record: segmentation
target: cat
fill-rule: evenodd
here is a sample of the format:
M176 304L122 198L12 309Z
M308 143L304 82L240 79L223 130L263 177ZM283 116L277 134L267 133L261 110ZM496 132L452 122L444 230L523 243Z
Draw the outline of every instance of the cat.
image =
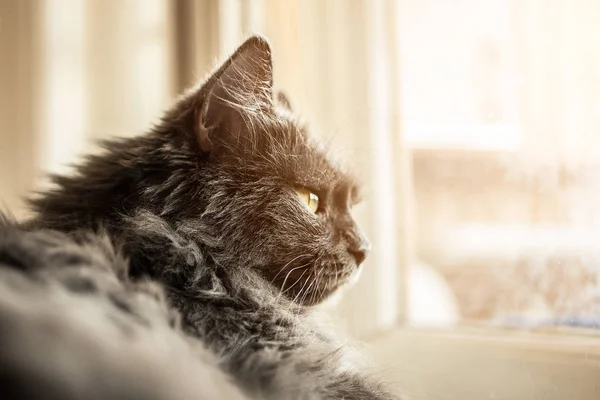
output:
M358 274L371 246L351 215L352 206L360 200L360 189L353 176L332 160L324 143L299 119L285 96L274 91L271 47L263 36L252 36L200 84L186 92L148 134L105 142L103 154L89 156L71 176L54 176L54 187L31 201L34 216L16 229L18 237L59 231L67 235L79 252L94 252L87 232L105 232L116 249L112 259L121 253L128 259L126 273L115 274L125 296L136 290L134 285L149 280L163 289L166 306L181 317L171 328L171 335L188 344L192 338L215 355L217 365L249 399L399 399L377 380L349 361L353 353L321 324L315 308ZM0 259L15 270L28 263L0 253ZM127 311L133 306L119 305Z

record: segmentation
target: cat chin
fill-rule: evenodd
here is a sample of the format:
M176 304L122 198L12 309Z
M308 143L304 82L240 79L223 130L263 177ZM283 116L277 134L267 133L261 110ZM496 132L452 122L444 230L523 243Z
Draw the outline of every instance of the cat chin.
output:
M363 270L363 266L361 264L356 270L348 279L346 283L344 285L345 288L353 287L358 281L361 275Z
M321 305L323 309L335 309L340 302L343 297L343 290L339 289L333 292L330 296L325 299Z
M338 288L330 295L323 301L322 306L326 309L335 309L342 299L346 290L354 286L358 281L362 273L363 267L359 266L355 272L347 279L345 283Z

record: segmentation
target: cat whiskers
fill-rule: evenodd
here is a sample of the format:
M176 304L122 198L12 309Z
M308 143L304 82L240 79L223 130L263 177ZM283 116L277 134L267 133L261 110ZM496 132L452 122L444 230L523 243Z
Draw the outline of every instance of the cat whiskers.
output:
M302 285L302 286L298 292L294 297L292 300L292 303L296 303L296 302L304 292L303 293L304 289L308 283L311 279L311 274L313 273L309 273L309 275Z
M325 285L322 285L321 296L324 296L327 290L332 286L331 283L331 274L327 273L327 274L323 273L324 269L322 267L321 271L323 274L326 280ZM337 265L334 259L334 268L335 276L334 278L336 283L337 285L338 273Z
M301 254L290 261L283 266L271 281L270 283L273 284L280 274L285 271L286 267L288 266L295 261L303 257L309 257L312 255L308 254ZM289 271L288 274L296 269L306 266L308 264L306 264L299 267L296 267ZM287 275L286 278L287 280ZM285 284L285 279L284 282Z
M310 272L309 275L302 285L302 286L298 292L294 297L289 305L288 309L295 317L299 317L300 313L301 313L302 307L299 307L297 301L299 297L303 294L304 289L309 282L311 277L312 272Z
M316 277L315 281L316 281L315 289L312 294L311 299L311 303L315 303L314 302L319 294L319 289L321 282L320 283L322 276L322 269L321 269L316 273Z
M286 275L286 276L281 286L281 289L278 298L288 290L286 288L285 290L285 285L287 282L287 280L292 273L293 272L298 269L307 267L310 263L306 263L306 264L301 265L291 269ZM294 286L302 277L307 270L305 270L302 274L297 280L290 288Z
M290 261L278 270L280 271L271 279L271 284L273 284L277 279L281 273L285 271L286 267L292 263L300 258L305 257L310 257L310 254L301 254ZM287 280L291 273L300 268L306 267L309 263L308 263L292 268L286 275L284 280L283 281L283 285L280 287L284 287Z
M308 270L307 268L294 283L289 287L284 290L282 290L281 294L283 294L291 290L302 278L306 273ZM305 264L303 267L308 265L309 264ZM284 289L284 287L282 284L282 289ZM284 283L285 285L285 280Z
M313 264L313 272L314 270L313 278L311 283L307 288L302 298L301 299L300 303L303 304L310 292L311 287L315 284L315 288L312 294L311 299L313 302L317 293L318 295L318 282L321 274L318 272L323 270L317 270L318 260L319 262L322 258L323 257L319 257Z
M314 275L310 275L314 278L311 281L310 285L308 286L302 295L301 299L300 300L300 304L303 304L308 295L309 295L311 287L316 283L317 279L318 278ZM307 281L308 283L308 280Z
M315 300L319 290L319 284L321 279L321 275L322 269L318 269L316 262L313 266L314 274L314 281L315 287L310 297L311 303ZM304 298L302 301L304 302Z
M308 294L310 289L315 283L316 277L314 273L317 272L316 267L323 256L319 256L312 265L313 268L311 269L309 274L299 291L294 297L290 306L297 304L297 300L300 299L299 304L302 304ZM298 315L301 310L300 308L296 311ZM308 283L308 288L307 286Z

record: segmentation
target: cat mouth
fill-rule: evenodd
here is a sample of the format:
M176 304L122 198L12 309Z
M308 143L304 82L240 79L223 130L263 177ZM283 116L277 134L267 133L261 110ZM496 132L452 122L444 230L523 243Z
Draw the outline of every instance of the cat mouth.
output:
M322 273L323 276L336 280L341 284L344 284L349 281L353 282L358 279L362 271L362 265L354 265L350 266L345 264L341 269L337 266L329 269L325 269Z
M342 271L328 271L321 275L321 282L315 289L316 292L320 293L320 296L308 298L313 302L304 302L305 305L315 305L323 302L336 293L341 291L342 289L354 286L358 281L362 272L362 266L357 266L359 267L347 268Z
M358 266L350 269L348 269L342 272L338 272L337 275L334 273L328 273L327 276L331 281L330 286L335 290L341 287L354 286L358 281L362 273L362 266Z
M319 304L343 287L352 286L357 282L362 270L362 266L358 266L354 264L338 263L330 263L318 265L308 264L302 268L296 267L293 273L286 275L280 272L280 279L270 281L276 285L283 294L291 300L297 303L308 306Z

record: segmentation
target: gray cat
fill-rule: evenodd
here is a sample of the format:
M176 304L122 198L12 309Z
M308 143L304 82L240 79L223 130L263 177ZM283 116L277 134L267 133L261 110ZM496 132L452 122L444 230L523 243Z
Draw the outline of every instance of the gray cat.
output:
M219 399L397 399L376 381L345 361L349 353L327 329L321 328L312 310L353 277L368 253L369 245L349 212L360 196L353 178L330 160L322 143L296 117L284 96L273 92L271 50L266 40L255 35L246 41L227 61L199 86L188 91L150 132L139 137L106 142L104 154L88 157L73 176L56 176L54 188L32 201L36 217L18 227L8 222L0 224L0 263L1 279L0 310L0 337L0 373L22 384L1 387L5 393L25 393L33 398L176 398ZM98 370L102 385L90 378ZM46 332L44 325L57 325ZM34 387L48 387L44 393ZM23 302L23 309L13 305Z

